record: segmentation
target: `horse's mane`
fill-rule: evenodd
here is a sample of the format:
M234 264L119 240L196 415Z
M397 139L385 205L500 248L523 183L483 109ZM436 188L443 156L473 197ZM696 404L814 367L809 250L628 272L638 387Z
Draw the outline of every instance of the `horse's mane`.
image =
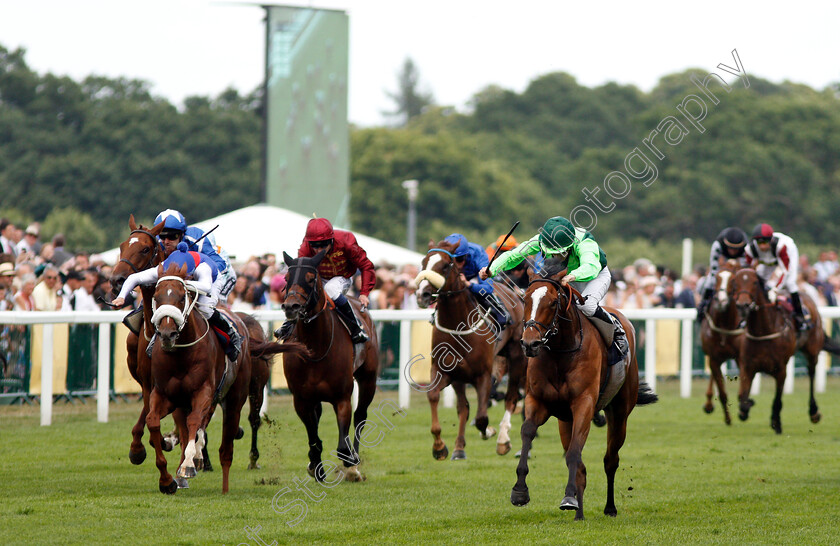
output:
M544 261L542 268L538 273L539 277L546 278L552 277L564 271L568 268L568 258L552 258Z

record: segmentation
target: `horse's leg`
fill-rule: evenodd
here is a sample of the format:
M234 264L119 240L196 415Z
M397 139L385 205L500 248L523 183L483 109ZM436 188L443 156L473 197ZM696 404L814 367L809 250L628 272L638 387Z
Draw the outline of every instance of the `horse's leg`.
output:
M740 378L739 387L739 419L742 421L746 421L749 416L750 409L754 402L749 398L750 394L751 386L754 376L756 372L739 362L739 374Z
M628 403L621 395L623 390L611 403L605 412L608 424L607 435L607 447L604 458L604 467L607 478L607 499L603 514L614 517L617 515L614 490L615 475L619 466L619 451L626 439L626 430L628 414L633 405Z
M489 371L476 379L476 384L477 402L478 406L475 421L475 426L479 431L483 440L491 438L496 432L493 428L488 426L489 423L488 412L489 395L491 387L491 374Z
M582 460L582 451L590 430L590 425L594 412L594 400L585 396L580 396L570 404L573 419L571 423L559 421L560 434L565 451L565 458L569 474L564 497L560 506L560 510L575 510L575 520L583 520L583 500L586 483L586 467Z
M150 440L156 452L156 465L160 473L159 486L160 491L165 494L173 494L177 492L177 484L167 470L167 464L162 447L163 442L162 435L160 431L160 419L172 411L173 405L170 401L162 396L156 390L152 390L150 396L149 411L146 417L146 425L150 434Z
M142 438L146 425L146 421L149 411L150 390L145 385L141 384L143 403L143 407L138 419L131 432L132 436L132 440L129 453L129 459L132 464L137 465L141 464L146 459L146 449L142 442Z
M219 451L220 464L222 468L223 484L223 495L229 491L229 473L233 458L234 446L234 441L240 434L241 429L239 425L240 421L241 411L247 398L246 392L243 388L240 392L236 383L234 383L228 393L221 405L223 412L222 435ZM212 389L208 394L208 406L212 398Z
M353 416L354 433L353 448L356 454L359 454L360 440L362 436L368 412L368 408L374 397L376 389L376 373L368 373L360 374L355 378L359 387L359 393L357 407ZM345 479L349 481L362 481L366 479L364 475L359 471L357 467L351 467L346 469Z
M308 473L319 481L323 481L325 477L321 464L321 454L323 450L322 443L318 435L318 425L321 414L321 402L306 403L302 396L294 395L294 407L296 412L306 428L309 448L308 455L310 461L307 467Z
M709 386L706 395L707 401L704 407L707 413L711 413L713 409L712 399L713 393L712 383L716 384L721 405L723 409L725 423L731 426L731 419L728 407L728 397L726 392L725 385L721 368L723 360L718 357L714 358L710 357L710 368L711 376Z
M776 384L776 391L772 406L771 421L771 427L777 434L781 434L782 432L781 420L780 415L782 407L782 397L783 389L786 377L786 360L778 366L779 370L775 376Z
M259 454L257 441L258 439L258 431L261 425L260 410L262 406L264 397L264 388L265 384L257 378L253 376L249 396L249 401L250 405L248 417L252 432L252 437L248 468L249 470L261 468L258 462ZM254 366L261 366L263 361L260 359L253 359Z
M546 407L528 394L525 399L524 410L525 420L522 425L520 431L522 446L521 453L516 471L517 475L517 480L512 490L510 499L512 504L516 506L525 506L530 500L526 479L529 470L528 465L529 453L538 427L547 421L549 414Z
M354 441L350 438L351 431L352 405L349 397L334 404L338 427L338 446L336 454L343 463L345 469L345 473L344 477L349 481L361 481L361 476L358 470L358 465L360 462L358 452L354 447Z
M466 444L465 431L469 416L469 404L465 390L465 382L451 382L457 398L456 406L459 419L459 427L455 445L455 450L453 451L452 460L461 460L466 459L465 448Z
M447 386L450 382L449 376L442 374L433 365L432 370L432 378L437 373L440 379L427 393L427 397L430 405L431 413L431 433L434 437L433 450L433 457L438 460L446 460L448 456L449 452L444 442L441 438L441 428L438 415L438 406L441 390Z
M196 440L199 430L207 421L213 396L211 388L202 388L193 394L191 402L191 411L186 417L186 435L181 434L181 440L183 456L183 460L176 474L179 477L188 479L196 476L196 468L195 461L197 453Z
M526 362L524 352L520 343L511 340L507 347L508 371L508 385L505 396L505 412L501 421L499 431L499 436L497 440L497 454L504 455L510 451L511 445L509 433L511 428L511 416L515 411L519 398L519 387L524 375Z
M819 351L815 354L807 353L805 354L808 360L809 388L809 415L812 423L818 423L821 419L821 415L814 396L814 386L816 371L816 366L818 361Z

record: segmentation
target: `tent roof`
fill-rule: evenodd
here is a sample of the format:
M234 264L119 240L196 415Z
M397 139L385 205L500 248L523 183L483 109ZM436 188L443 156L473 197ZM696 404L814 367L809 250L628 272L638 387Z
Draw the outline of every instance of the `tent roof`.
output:
M283 250L295 258L305 232L306 226L310 218L289 210L265 204L259 204L244 208L193 224L206 231L218 225L218 229L213 232L218 244L228 252L233 262L243 262L252 256L260 256L267 253L275 253L281 262ZM386 262L392 265L402 265L408 263L419 265L423 258L422 254L367 236L354 233L361 247L366 250L369 259L376 265ZM115 248L98 255L107 263L113 264L118 260L119 250Z

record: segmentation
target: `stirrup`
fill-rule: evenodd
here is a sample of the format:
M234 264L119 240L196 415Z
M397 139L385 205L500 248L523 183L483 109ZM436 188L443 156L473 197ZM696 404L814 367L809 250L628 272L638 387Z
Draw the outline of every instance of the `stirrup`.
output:
M369 337L364 330L365 329L360 328L358 333L354 334L351 338L351 341L355 344L366 343L369 339Z

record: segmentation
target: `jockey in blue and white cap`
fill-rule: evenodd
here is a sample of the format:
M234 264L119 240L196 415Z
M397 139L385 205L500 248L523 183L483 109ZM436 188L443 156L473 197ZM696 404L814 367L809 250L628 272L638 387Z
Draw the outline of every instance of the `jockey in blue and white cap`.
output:
M484 248L476 243L470 243L463 234L453 233L444 239L447 243L457 245L452 254L456 263L459 267L461 273L468 283L470 290L482 306L491 310L494 319L499 327L499 334L509 321L509 316L505 307L494 292L494 282L491 278L481 279L478 274L480 270L488 265L489 259Z
M227 342L225 352L233 362L238 358L241 346L241 337L234 325L215 308L218 299L212 295L212 287L218 275L218 271L214 262L210 257L196 251L190 251L186 242L180 242L174 251L170 252L162 264L130 275L125 281L119 294L112 303L117 306L121 306L124 302L125 297L138 285L152 285L157 282L161 274L167 270L172 263L178 266L187 265L187 276L191 278L190 285L196 288L198 295L196 302L196 307L202 315ZM150 341L147 353L151 358L151 353L155 340L156 333Z
M206 255L216 264L216 268L219 274L213 284L211 292L214 299L225 302L236 281L236 275L226 253L219 253L215 240L212 234L202 239L204 231L197 227L193 226L188 227L184 216L178 211L174 209L167 209L158 214L153 225L165 222L164 228L159 236L165 257L169 256L179 242L183 241L187 243L190 251L200 252Z

